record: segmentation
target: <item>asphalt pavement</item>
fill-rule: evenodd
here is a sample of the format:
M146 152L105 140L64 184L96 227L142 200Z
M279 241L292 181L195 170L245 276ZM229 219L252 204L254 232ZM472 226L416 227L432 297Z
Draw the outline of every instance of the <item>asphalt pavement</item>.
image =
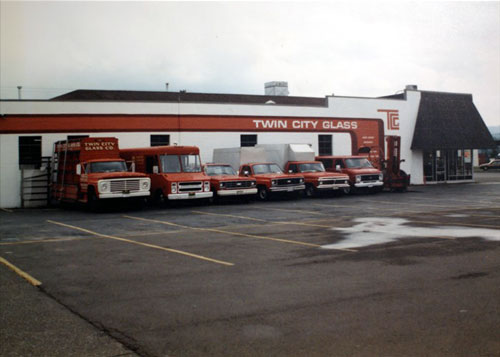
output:
M119 209L93 214L77 209L32 209L0 211L0 257L13 265L17 272L0 263L0 356L418 356L500 356L500 173L488 172L475 175L478 182L467 184L412 186L408 193L388 193L306 199L276 199L269 202L223 203L215 206L190 204L140 210Z

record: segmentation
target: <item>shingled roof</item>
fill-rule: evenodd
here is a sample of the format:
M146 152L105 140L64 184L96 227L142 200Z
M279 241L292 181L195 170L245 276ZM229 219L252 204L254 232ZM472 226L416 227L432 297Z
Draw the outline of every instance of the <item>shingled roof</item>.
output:
M312 106L327 107L327 98L309 97L281 96L257 95L231 94L222 94L179 92L125 91L113 90L76 90L51 99L53 101L102 101L155 102L173 102L214 103L247 104L265 104L271 100L274 104L283 105Z
M447 93L422 91L420 103L411 149L431 150L446 149L478 149L495 148L495 143L482 118L472 101L472 95L466 94Z

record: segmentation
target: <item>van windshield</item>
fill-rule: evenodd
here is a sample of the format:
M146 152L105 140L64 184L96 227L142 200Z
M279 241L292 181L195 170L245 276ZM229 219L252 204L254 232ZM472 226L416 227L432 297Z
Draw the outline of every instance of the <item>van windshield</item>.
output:
M326 170L325 169L322 163L302 163L304 164L299 164L299 172L305 173L312 172L323 172Z
M98 173L119 172L127 172L126 162L122 161L106 161L104 162L95 162L89 163L91 164L87 166L87 173Z
M169 173L192 172L201 172L201 165L200 160L198 155L160 155L161 169L163 173Z
M227 175L236 175L236 173L231 166L223 165L209 165L205 167L205 172L208 176Z
M347 158L349 159L345 159L345 161L347 168L373 168L372 164L365 158Z
M275 173L281 174L282 172L278 165L274 164L258 164L253 166L253 168L254 174L258 174Z

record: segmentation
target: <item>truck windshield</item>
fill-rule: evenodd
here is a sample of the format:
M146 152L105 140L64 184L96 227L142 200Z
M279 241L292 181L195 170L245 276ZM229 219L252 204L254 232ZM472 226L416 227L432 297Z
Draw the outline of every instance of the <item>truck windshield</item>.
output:
M304 164L299 164L299 172L305 173L310 172L323 172L326 170L325 169L322 163L302 163Z
M205 167L205 172L208 176L225 175L236 175L236 173L231 166L221 165L210 165Z
M161 169L163 173L169 173L192 172L201 172L201 166L200 161L198 155L160 155Z
M350 159L346 159L345 161L347 168L373 168L372 164L365 158L348 158Z
M127 170L126 163L123 161L108 161L106 162L95 162L89 163L91 164L87 166L87 173L98 173L119 172L126 172Z
M253 168L254 174L258 174L275 173L281 174L282 172L278 165L274 164L258 164L253 166Z

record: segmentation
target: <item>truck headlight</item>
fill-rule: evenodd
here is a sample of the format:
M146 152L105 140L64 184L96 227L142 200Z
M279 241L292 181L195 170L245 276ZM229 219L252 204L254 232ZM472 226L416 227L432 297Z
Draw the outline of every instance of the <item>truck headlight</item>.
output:
M110 190L110 186L109 182L105 181L100 181L98 185L98 189L100 193L109 192Z
M302 178L300 178L299 183L304 183L304 179Z
M205 181L204 184L204 191L210 191L210 183L209 181Z
M255 186L256 184L255 180L254 182L253 180L251 183L251 186Z
M224 188L225 184L224 182L220 182L220 186L219 184L220 188Z
M276 180L272 180L271 182L272 186L275 186L277 182Z
M362 182L361 181L361 177L362 176L358 175L356 177L356 183Z
M144 190L149 190L150 188L150 180L141 180L141 189Z
M178 187L177 182L173 182L172 184L171 182L171 192L172 194L176 194L178 191Z
M379 174L379 180L382 181L383 179L383 174Z

